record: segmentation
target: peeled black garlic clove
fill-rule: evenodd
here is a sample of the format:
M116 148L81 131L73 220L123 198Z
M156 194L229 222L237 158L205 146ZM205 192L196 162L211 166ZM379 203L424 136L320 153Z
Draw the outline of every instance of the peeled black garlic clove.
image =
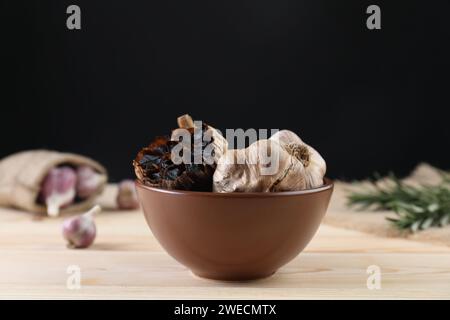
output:
M67 240L69 248L86 248L90 246L94 241L96 236L96 227L95 222L93 216L101 211L101 207L97 205L84 214L73 217L66 219L63 223L62 229L63 237Z
M74 170L71 167L66 166L62 167L57 167L51 169L45 178L41 186L40 199L47 207L47 212L49 216L58 216L61 208L70 204L73 202L76 196L76 188L77 176Z
M139 208L139 203L137 194L134 181L130 180L123 180L118 187L118 193L116 199L117 205L119 209L124 210L133 210Z

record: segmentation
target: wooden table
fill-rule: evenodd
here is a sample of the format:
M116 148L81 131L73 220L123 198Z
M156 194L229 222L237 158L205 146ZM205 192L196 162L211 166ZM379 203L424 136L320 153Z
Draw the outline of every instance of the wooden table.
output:
M118 299L195 299L200 298L217 299L354 299L389 298L450 298L450 248L400 239L381 238L353 231L323 225L305 251L273 276L262 280L246 282L224 282L201 279L192 276L187 269L175 261L163 251L149 230L140 211L129 212L105 211L97 217L98 236L92 248L79 250L67 249L61 235L61 218L34 219L30 214L8 209L0 209L0 298L47 298ZM368 290L367 285L367 269L371 264L381 268L381 289ZM80 266L81 274L81 289L71 289L67 288L67 268L72 265Z

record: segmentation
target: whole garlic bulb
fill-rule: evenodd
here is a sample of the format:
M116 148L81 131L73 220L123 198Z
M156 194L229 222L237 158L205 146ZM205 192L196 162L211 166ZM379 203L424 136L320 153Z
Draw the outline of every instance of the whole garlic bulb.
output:
M124 180L119 183L117 196L116 197L116 202L119 209L124 210L134 210L139 208L139 202L134 181L132 180Z
M270 192L302 190L317 187L323 184L323 179L326 169L325 161L315 150L306 144L296 135L292 131L284 130L279 132L269 139L257 141L245 149L229 150L219 159L213 178L213 188L215 192Z
M220 158L215 172L213 178L213 190L216 192L261 192L278 191L279 186L277 181L278 173L283 171L290 166L290 156L279 144L274 141L268 140L259 140L252 144L247 149L235 149L229 150ZM272 163L269 155L276 155L276 160ZM272 164L275 164L274 172L270 172Z
M305 188L307 189L321 186L326 172L326 162L318 152L312 147L302 141L300 137L290 130L281 130L274 134L270 139L276 141L289 153L299 159L303 166L303 174L305 181Z
M99 192L99 190L106 181L106 176L96 172L94 169L88 166L81 166L76 169L77 179L77 184L76 186L77 196L82 199L86 199Z
M65 166L61 167L56 167L51 169L42 183L39 197L47 205L47 212L49 216L54 217L58 216L60 212L60 209L74 202L76 195L77 173L70 167Z

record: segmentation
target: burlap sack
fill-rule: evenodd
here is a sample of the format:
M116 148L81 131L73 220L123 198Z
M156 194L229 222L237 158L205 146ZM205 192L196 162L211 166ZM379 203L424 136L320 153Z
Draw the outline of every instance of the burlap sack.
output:
M14 154L7 157L0 161L0 206L9 206L37 213L46 213L46 207L37 203L37 199L42 181L46 176L51 168L64 164L70 164L76 166L83 165L87 165L93 168L105 176L104 183L106 186L107 178L107 173L105 168L97 162L89 158L75 154L44 150L31 150ZM87 199L71 205L65 208L61 209L61 213L81 211L91 207L97 195L103 191L104 185L98 192Z

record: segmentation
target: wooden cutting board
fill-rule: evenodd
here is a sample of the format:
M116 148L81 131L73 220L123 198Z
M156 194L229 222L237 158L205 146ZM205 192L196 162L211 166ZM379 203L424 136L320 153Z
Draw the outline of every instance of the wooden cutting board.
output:
M192 276L186 268L179 264L164 252L150 232L140 211L127 212L108 210L97 216L98 236L94 245L88 249L75 250L66 248L61 232L62 218L52 219L37 219L28 213L7 209L0 209L0 298L89 299L193 299L201 298L214 299L357 299L386 298L390 299L407 298L450 298L450 248L436 245L395 238L385 238L323 225L305 251L273 276L262 280L246 282L224 282L201 279ZM381 271L381 289L367 289L367 267L377 265ZM68 267L74 265L80 267L81 285L79 289L67 288Z

